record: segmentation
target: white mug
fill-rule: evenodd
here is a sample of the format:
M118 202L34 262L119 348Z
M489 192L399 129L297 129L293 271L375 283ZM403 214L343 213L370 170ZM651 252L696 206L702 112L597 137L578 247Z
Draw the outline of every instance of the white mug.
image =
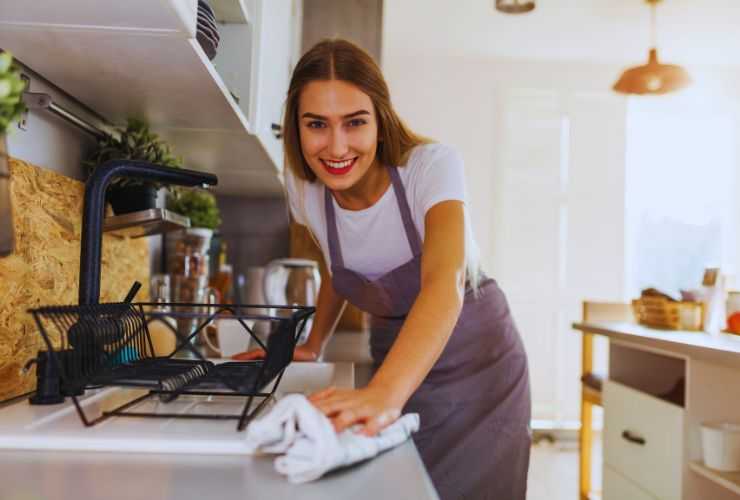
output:
M213 345L208 335L203 335L202 337L209 348L216 352L219 357L224 358L229 358L235 354L248 350L251 340L251 336L238 319L225 317L216 320L217 334L217 341L218 345ZM254 326L254 320L242 320L252 330Z

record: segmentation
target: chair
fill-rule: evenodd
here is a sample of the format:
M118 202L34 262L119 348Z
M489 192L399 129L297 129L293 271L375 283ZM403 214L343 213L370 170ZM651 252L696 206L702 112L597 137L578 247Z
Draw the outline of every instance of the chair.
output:
M581 397L581 424L579 434L579 493L580 500L589 500L591 491L591 465L593 436L592 421L593 405L602 406L602 384L607 374L594 372L594 335L583 332L582 337L582 369L581 380L582 384ZM625 303L584 301L582 305L582 322L586 323L610 321L634 321L630 305Z

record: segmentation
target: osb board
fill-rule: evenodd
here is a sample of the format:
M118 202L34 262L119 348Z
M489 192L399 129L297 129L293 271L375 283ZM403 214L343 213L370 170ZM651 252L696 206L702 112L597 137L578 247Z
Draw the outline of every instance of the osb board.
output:
M312 238L309 232L304 226L291 222L290 227L290 253L291 257L295 257L311 259L319 262L320 272L322 281L330 279L323 256L322 252ZM364 331L367 327L368 322L366 313L348 303L338 324L336 329L343 330L349 330Z
M10 158L11 192L14 219L15 249L11 255L0 259L0 401L35 389L35 369L23 374L22 368L42 346L42 339L27 309L43 305L77 304L82 209L83 205L83 183L13 158ZM136 298L140 300L148 299L149 268L148 245L146 239L130 239L104 235L103 242L101 288L101 302L122 301L135 279L144 285Z

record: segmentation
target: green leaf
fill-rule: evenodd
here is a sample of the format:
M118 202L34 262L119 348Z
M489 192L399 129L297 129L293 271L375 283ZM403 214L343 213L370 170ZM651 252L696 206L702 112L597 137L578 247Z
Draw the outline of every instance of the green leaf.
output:
M143 120L132 118L127 121L126 127L116 129L119 137L106 137L99 140L97 146L86 158L82 165L88 166L88 170L91 175L96 166L112 159L118 159L144 161L159 165L177 168L181 167L183 161L175 161L171 156L169 147L155 134L150 131L147 124ZM151 184L161 188L161 184L142 180L117 178L113 182L117 185Z
M177 187L172 189L167 201L167 208L190 218L192 227L202 227L212 229L217 228L221 223L220 212L217 205L215 197L207 191L199 189L192 189Z
M12 62L12 55L8 52L2 52L0 55L0 74L8 72Z

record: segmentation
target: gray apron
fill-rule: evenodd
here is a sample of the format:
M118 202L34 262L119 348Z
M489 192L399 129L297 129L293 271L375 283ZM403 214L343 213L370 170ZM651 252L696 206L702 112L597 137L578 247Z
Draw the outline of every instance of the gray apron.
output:
M442 354L402 411L420 413L421 428L414 436L415 443L441 499L487 499L516 500L525 498L530 446L530 420L531 406L527 360L521 339L514 324L504 295L493 279L483 277L477 296L468 287L460 317ZM332 194L325 188L325 207L329 251L332 263L332 284L338 294L371 315L370 349L376 369L384 360L420 290L422 242L413 222L404 187L396 168L388 167L406 233L413 255L411 260L372 281L345 267L338 236Z

